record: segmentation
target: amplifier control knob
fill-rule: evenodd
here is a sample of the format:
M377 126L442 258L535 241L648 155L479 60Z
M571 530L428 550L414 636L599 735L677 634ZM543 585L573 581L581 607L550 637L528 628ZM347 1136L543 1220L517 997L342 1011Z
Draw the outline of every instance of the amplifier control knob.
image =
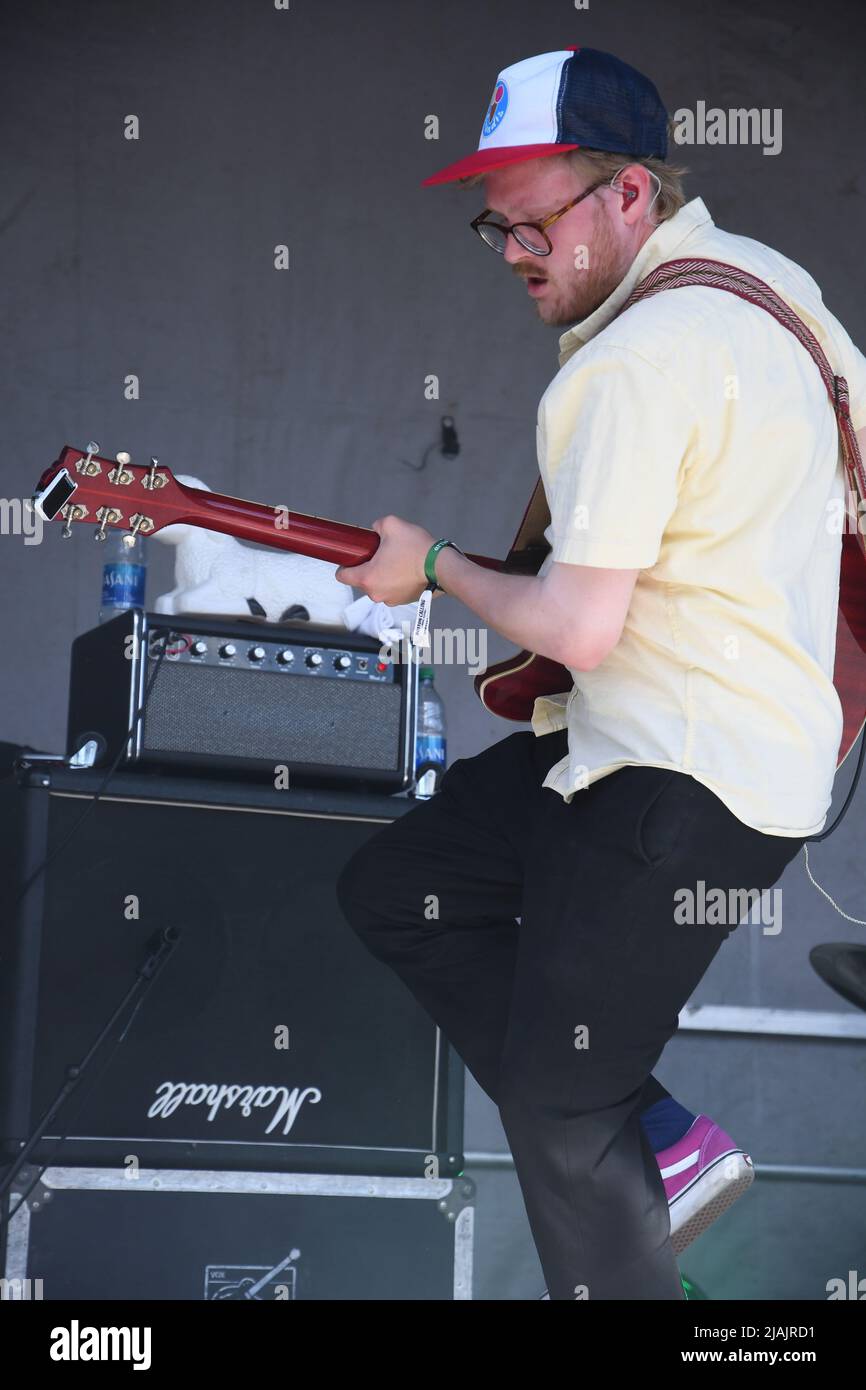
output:
M201 640L197 640L192 643L190 651L197 656L202 656L206 654L208 649L207 643Z
M231 643L224 643L219 649L219 655L223 658L233 658L236 654L236 647Z
M312 652L307 655L305 659L307 666L314 669L321 665L322 661L322 655L317 652Z
M294 653L289 649L284 649L277 654L277 662L282 665L290 665L294 659Z
M249 649L248 656L251 661L256 662L260 662L264 660L266 655L265 649L261 646L254 646Z
M334 659L334 667L338 670L347 670L351 665L351 658L347 655L343 654L338 656Z

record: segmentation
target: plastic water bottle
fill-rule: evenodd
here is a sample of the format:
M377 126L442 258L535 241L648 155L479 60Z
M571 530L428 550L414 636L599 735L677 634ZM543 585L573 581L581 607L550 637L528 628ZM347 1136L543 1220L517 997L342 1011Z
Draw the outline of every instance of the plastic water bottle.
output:
M446 766L446 733L444 705L434 686L434 667L421 665L419 672L418 712L416 730L415 797L431 797L437 790Z
M144 551L144 538L137 534L130 545L124 544L124 538L130 534L118 527L109 532L105 542L101 605L99 612L99 623L107 622L122 612L134 607L145 607L146 559Z

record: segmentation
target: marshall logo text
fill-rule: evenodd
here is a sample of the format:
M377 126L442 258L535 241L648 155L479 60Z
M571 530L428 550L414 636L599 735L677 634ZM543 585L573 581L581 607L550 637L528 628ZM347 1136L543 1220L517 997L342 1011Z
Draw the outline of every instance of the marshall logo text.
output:
M249 1118L255 1110L263 1110L275 1104L276 1110L264 1132L268 1135L283 1121L283 1135L288 1135L304 1102L317 1103L322 1099L322 1093L317 1087L309 1086L301 1090L296 1087L291 1090L283 1086L219 1085L208 1083L191 1083L166 1081L157 1087L157 1098L146 1112L149 1118L167 1118L181 1105L206 1105L208 1121L213 1122L220 1111L238 1107L244 1117Z

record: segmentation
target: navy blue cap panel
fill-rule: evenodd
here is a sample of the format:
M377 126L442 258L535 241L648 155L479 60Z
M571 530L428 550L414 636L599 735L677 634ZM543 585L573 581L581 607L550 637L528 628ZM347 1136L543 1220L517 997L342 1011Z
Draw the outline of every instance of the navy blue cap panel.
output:
M667 112L653 83L641 73L610 53L580 47L564 65L557 102L557 115L561 142L573 142L587 148L665 159L667 155Z

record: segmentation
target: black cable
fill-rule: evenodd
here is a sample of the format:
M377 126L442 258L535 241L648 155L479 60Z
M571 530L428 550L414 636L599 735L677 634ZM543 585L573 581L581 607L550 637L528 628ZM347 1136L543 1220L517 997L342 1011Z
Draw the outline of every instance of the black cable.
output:
M421 464L415 464L408 460L401 458L401 462L415 471L420 471L425 467L430 456L434 450L442 448L442 440L436 440L427 447L422 456Z

